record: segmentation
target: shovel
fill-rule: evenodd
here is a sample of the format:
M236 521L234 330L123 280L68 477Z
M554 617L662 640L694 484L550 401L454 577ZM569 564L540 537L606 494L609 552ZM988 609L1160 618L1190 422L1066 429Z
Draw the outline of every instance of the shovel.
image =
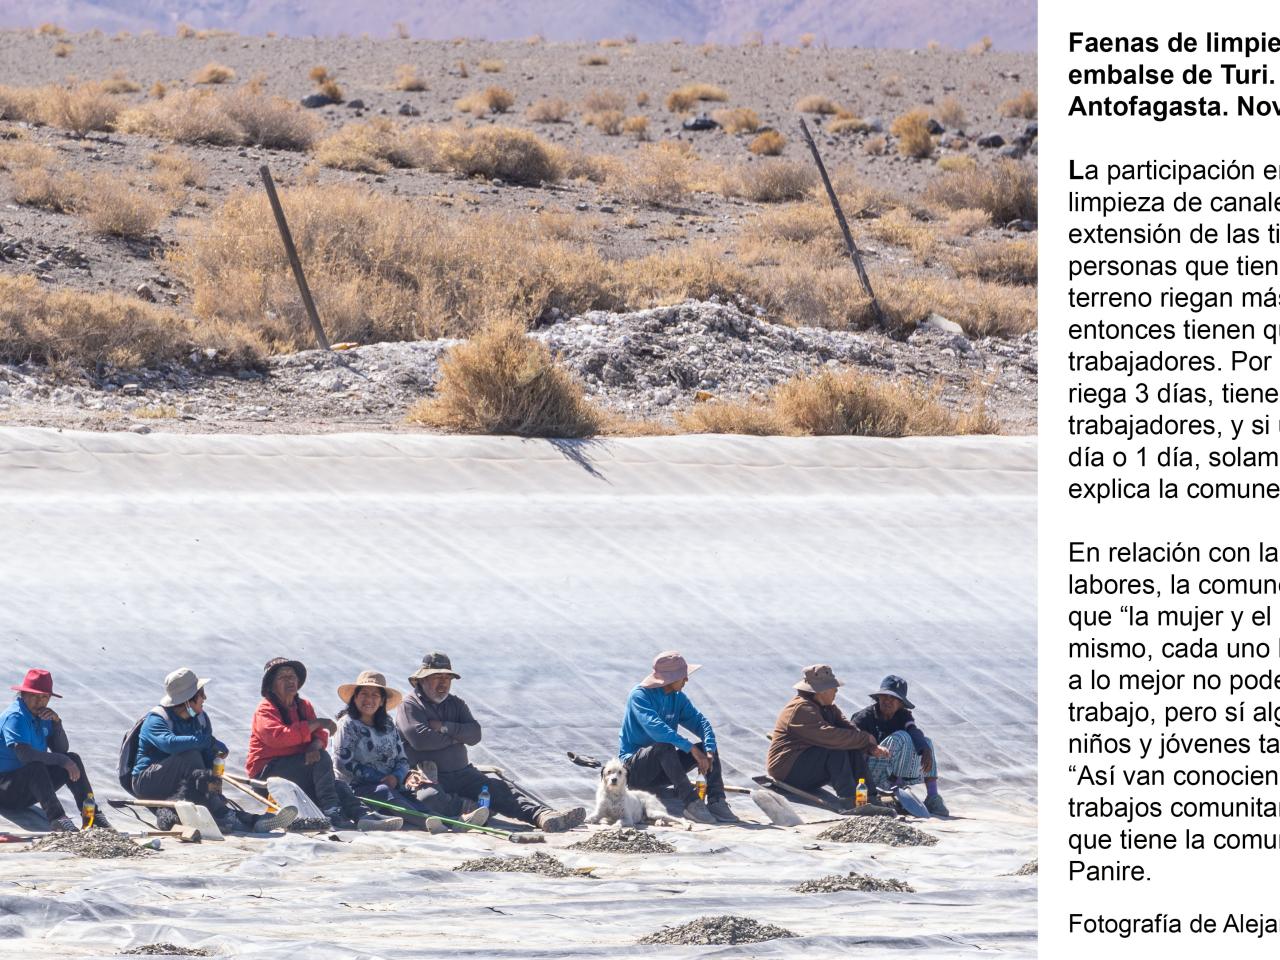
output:
M108 801L113 807L140 806L151 808L168 808L174 810L182 827L193 828L198 831L202 840L221 841L225 838L208 808L188 801L173 801L135 799L130 801L118 800Z
M471 824L463 821L429 814L430 818L460 829L485 833L502 837L513 843L545 843L545 835L540 831L519 833ZM381 801L361 796L362 802L376 808L388 810L404 816L419 818L425 816L419 811L414 811Z

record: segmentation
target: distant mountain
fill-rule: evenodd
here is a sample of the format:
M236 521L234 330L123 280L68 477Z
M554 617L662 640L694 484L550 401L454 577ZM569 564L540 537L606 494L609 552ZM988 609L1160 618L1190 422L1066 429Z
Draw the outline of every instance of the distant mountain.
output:
M1036 41L1036 0L747 0L429 0L416 4L377 0L205 0L1 0L0 27L32 27L50 21L76 32L92 29L172 32L180 22L202 29L226 29L253 35L269 31L296 36L331 36L339 34L393 36L396 23L402 23L414 38L443 39L464 36L501 40L540 34L549 40L594 40L632 35L643 41L664 41L679 37L688 42L738 43L758 32L767 41L795 43L802 34L812 33L817 44L890 48L920 47L933 40L952 47L964 47L984 36L990 36L998 50L1034 50Z

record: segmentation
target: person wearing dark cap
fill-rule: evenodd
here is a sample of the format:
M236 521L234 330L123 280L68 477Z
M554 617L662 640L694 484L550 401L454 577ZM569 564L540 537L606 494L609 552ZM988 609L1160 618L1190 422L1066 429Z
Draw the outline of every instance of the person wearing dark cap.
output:
M877 746L876 738L848 721L835 702L840 683L828 664L808 666L801 680L793 686L797 692L780 713L773 732L766 762L766 773L774 779L804 790L813 790L829 784L840 799L850 808L855 808L858 779L869 780L867 768L868 755L888 757L889 751Z
M403 819L374 813L357 798L348 786L336 780L332 759L327 749L329 735L337 730L332 719L319 719L311 703L297 694L306 681L307 671L302 662L277 657L265 664L261 687L262 699L253 717L246 768L251 778L260 779L274 776L293 781L320 807L335 829L394 830L403 826Z
M733 822L739 820L727 803L720 758L712 725L694 706L683 690L690 676L701 665L690 665L677 651L666 651L655 657L651 673L638 683L629 695L619 737L619 757L627 765L627 786L636 789L649 789L669 784L674 787L687 818L702 823ZM706 783L706 800L701 799L687 774L696 767ZM695 742L679 732L681 726L698 736Z
M463 700L451 692L451 681L462 678L453 670L449 656L434 651L425 656L420 667L408 680L414 691L406 696L396 711L395 717L410 763L434 768L441 789L448 793L478 801L483 788L488 787L492 812L533 825L546 832L563 832L584 823L586 811L581 807L557 811L533 799L507 780L486 775L470 764L467 747L477 745L481 739L481 727Z
M49 707L50 699L62 695L54 693L51 674L47 670L30 669L21 684L10 687L19 694L0 718L0 808L16 810L39 804L53 832L72 832L80 829L57 798L57 790L67 785L79 809L92 790L83 762L77 754L69 752L69 742L59 715ZM109 824L101 813L95 813L93 826L107 828Z
M949 812L938 790L938 763L933 743L916 725L912 712L914 705L908 698L908 685L904 679L894 674L884 678L878 690L869 695L875 702L850 718L855 725L874 736L877 742L890 753L887 758L873 757L868 759L868 771L876 788L891 790L899 786L908 786L923 781L926 787L925 808L935 816L948 816Z

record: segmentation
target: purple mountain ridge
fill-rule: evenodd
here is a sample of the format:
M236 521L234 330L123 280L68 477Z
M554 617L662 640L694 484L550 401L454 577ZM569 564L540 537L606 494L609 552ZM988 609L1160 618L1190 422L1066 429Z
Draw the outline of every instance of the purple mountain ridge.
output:
M172 32L182 22L198 29L222 29L244 34L276 33L293 36L395 36L398 23L414 38L441 40L462 36L493 40L522 39L539 33L548 41L589 41L629 35L646 42L679 38L687 42L737 44L756 34L767 42L796 43L803 34L813 34L815 44L837 47L916 48L933 41L960 49L988 35L998 50L1034 51L1036 43L1036 5L1034 0L748 0L436 0L414 4L377 0L357 4L347 0L5 0L0 4L0 28L23 28L51 22L77 33L91 29Z

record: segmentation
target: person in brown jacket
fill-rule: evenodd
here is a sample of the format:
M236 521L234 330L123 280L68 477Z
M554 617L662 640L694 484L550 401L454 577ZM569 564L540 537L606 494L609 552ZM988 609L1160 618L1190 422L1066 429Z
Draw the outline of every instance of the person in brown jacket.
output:
M775 725L766 762L766 772L772 778L804 790L814 790L830 783L837 796L854 807L857 780L867 778L867 755L884 756L887 752L877 744L875 737L850 723L834 703L840 683L828 664L807 666L802 680L793 685L797 693L781 711Z

